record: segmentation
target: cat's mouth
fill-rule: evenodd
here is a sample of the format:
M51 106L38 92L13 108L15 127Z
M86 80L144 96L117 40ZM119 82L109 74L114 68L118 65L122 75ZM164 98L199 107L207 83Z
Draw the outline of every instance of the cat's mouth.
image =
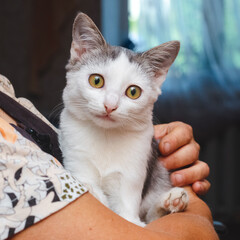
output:
M103 115L96 115L96 117L107 121L115 122L115 121L109 114L105 114Z

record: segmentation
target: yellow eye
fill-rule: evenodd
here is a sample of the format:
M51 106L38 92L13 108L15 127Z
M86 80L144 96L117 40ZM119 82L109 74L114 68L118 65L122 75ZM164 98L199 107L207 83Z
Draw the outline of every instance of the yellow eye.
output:
M90 85L95 88L102 88L104 85L104 78L100 75L96 74L92 74L91 76L90 74L89 81Z
M126 96L132 99L136 99L140 97L142 91L141 88L135 85L131 85L133 86L129 86L126 91Z

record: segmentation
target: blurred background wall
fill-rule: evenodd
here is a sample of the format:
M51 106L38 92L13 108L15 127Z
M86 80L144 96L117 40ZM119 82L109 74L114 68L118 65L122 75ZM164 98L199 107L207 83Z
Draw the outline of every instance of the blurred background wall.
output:
M11 80L15 88L17 96L24 96L30 99L38 108L42 113L48 117L56 105L60 103L62 91L65 85L65 66L69 57L71 42L71 36L72 24L77 12L82 11L88 14L100 28L101 22L101 2L97 0L70 0L66 1L62 0L0 0L0 72Z
M67 0L0 0L0 73L9 78L15 87L16 95L29 98L45 116L49 118L53 123L57 124L60 107L62 91L65 85L65 66L69 57L72 23L78 11L86 12L94 21L101 30L108 42L114 45L122 45L140 52L170 40L181 40L181 50L177 59L171 68L166 81L163 86L163 93L155 105L154 118L154 123L176 121L183 121L193 126L196 139L201 145L200 159L205 161L211 166L211 174L209 178L213 187L204 199L212 209L215 220L222 220L228 227L229 233L221 239L235 239L234 234L240 226L240 173L240 142L239 138L240 130L240 19L240 0L234 0L180 0Z

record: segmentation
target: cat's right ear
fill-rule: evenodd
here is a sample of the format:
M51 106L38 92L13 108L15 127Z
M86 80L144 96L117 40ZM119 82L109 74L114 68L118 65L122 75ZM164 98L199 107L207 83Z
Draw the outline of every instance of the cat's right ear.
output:
M161 86L164 81L166 77L167 72L177 56L180 48L180 42L178 41L169 41L147 51L142 54L142 59L144 64L146 64L146 71L147 71L154 74L155 82L157 86L157 87Z
M80 59L82 55L84 53L98 49L104 48L107 44L101 33L97 27L94 23L87 15L83 13L79 13L75 19L73 26L72 35L73 41L72 39L71 54L71 60Z

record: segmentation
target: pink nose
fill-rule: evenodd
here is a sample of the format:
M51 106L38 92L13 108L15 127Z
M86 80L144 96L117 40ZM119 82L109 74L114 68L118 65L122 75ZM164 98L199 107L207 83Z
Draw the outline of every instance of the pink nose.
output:
M104 105L106 113L109 114L116 110L118 108L116 107L112 107Z

